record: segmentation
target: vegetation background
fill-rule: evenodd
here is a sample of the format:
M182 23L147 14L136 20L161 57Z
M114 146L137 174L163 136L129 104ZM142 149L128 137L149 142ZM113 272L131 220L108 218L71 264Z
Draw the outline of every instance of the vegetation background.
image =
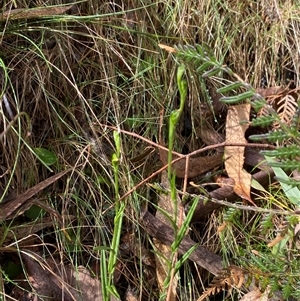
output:
M184 0L72 1L51 0L47 1L5 0L0 2L1 132L1 210L8 214L1 221L0 272L1 300L27 298L33 287L25 287L16 279L25 279L33 268L24 258L30 253L38 263L50 257L64 270L69 264L76 272L81 265L102 281L105 300L117 292L122 300L158 300L165 297L157 282L153 253L152 239L141 226L140 216L146 205L153 214L160 194L145 182L120 202L121 197L159 169L162 165L158 152L150 143L159 141L160 120L163 113L163 144L167 143L167 123L172 111L179 107L177 69L182 61L174 53L161 48L159 43L170 47L177 45L206 45L212 52L217 61L228 66L255 89L278 86L294 88L299 86L300 48L300 4L298 0L188 1ZM295 237L298 219L293 216L288 219L272 211L254 213L224 206L190 225L190 235L197 242L222 258L224 267L233 264L243 269L243 282L246 286L246 275L256 279L260 290L279 293L281 300L293 297L300 299L299 265ZM181 154L204 147L205 142L197 137L213 98L214 85L218 85L218 77L213 81L203 79L191 63L186 68L188 95L184 111L175 132L174 149ZM214 276L193 262L185 261L179 269L180 278L177 299L182 300L198 300ZM254 202L264 209L295 210L277 183L265 187L266 191L258 194ZM217 289L211 293L211 300L240 300L245 291L237 287L239 280L225 286L214 283ZM224 132L226 109L225 105L210 123L210 127L221 134ZM267 246L283 228L284 244L276 249ZM215 188L214 179L210 173L197 179L197 184L212 183L207 190ZM66 169L70 171L43 187L44 181ZM32 195L21 198L33 186L36 190ZM162 181L158 175L150 180L152 184ZM32 285L41 300L44 293ZM232 78L224 73L224 78L231 82ZM182 188L182 182L177 182L177 189ZM214 173L222 171L222 165ZM8 204L17 205L13 209Z

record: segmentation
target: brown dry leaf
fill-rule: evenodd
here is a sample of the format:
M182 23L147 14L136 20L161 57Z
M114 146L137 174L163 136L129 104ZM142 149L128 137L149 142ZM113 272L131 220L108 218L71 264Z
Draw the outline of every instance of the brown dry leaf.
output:
M160 48L165 50L170 53L175 53L176 51L176 49L172 47L162 44L158 44L158 45Z
M30 253L26 253L28 254L22 256L26 269L27 275L28 275L27 279L34 291L31 293L29 292L30 295L36 295L32 298L37 301L44 300L60 300L62 297L62 290L58 286L53 283L52 279L51 274L49 270L45 269L43 264L43 260L34 255ZM69 292L65 292L64 297L64 301L73 301L74 299ZM42 299L38 296L43 296ZM18 294L17 292L14 293Z
M262 295L262 293L258 290L255 290L251 291L243 296L239 301L258 301L262 299L260 299Z
M150 213L145 210L142 214L140 221L143 227L148 234L153 237L160 241L165 243L166 245L170 245L174 242L175 236L173 227L172 227L161 221ZM219 275L222 269L222 261L221 257L201 246L198 246L195 250L190 256L189 259L205 269L211 273L215 275ZM183 255L187 253L191 248L195 246L196 242L186 235L183 239L181 243L178 248L178 254Z
M24 8L9 10L2 13L4 14L0 14L0 21L3 21L7 19L13 20L22 19L29 19L46 17L56 15L62 14L71 8L72 8L73 5L69 5L67 6L63 6L43 7L33 8L27 9L29 8Z
M186 155L183 159L171 164L178 178L185 178L185 176L192 178L200 175L221 165L223 161L223 153L217 153L209 156L191 157L189 159L189 163L187 173L186 170ZM161 148L160 147L159 152L161 161L164 165L168 165L168 151ZM177 158L177 156L173 154L173 160Z
M28 279L32 288L34 289L34 292L30 293L35 298L32 300L48 300L54 301L58 300L73 301L82 301L89 300L102 301L103 299L101 289L101 284L99 279L91 277L89 272L84 266L79 266L75 268L69 265L59 265L53 262L50 258L48 263L37 255L32 253L26 252L22 257L24 261L28 275ZM111 301L116 301L120 300L111 295ZM38 298L43 295L42 299Z
M260 88L255 91L260 94L266 99L268 105L272 107L277 113L280 119L281 123L288 125L292 122L293 117L298 109L298 105L297 101L299 93L298 94L299 87L294 89L290 89L289 87L284 87L278 86L276 87L272 87L264 89ZM264 106L257 114L259 116L267 116L270 114L270 110L268 106ZM280 125L277 121L273 125L273 129L276 129L280 127Z
M270 299L268 296L270 292L270 287L268 286L262 294L258 289L253 289L255 290L251 291L242 297L239 301L276 301L282 300L283 299L279 298L274 294L274 296Z
M122 238L121 242L120 249L128 254L132 254L137 257L138 257L139 259L140 257L144 265L153 267L155 266L155 262L154 258L153 253L149 250L142 244L137 241L135 233L131 233L127 232Z
M294 230L294 234L295 236L299 235L300 227L300 223L299 223L295 226Z
M290 125L296 112L298 108L298 104L296 99L291 95L287 94L279 100L278 99L277 106L278 106L276 110L281 121L283 123L287 125ZM274 123L274 128L280 128L280 124L276 123L275 125Z
M55 182L70 171L72 169L68 169L52 176L43 181L19 195L14 199L0 204L0 221L3 221L9 218L13 218L17 215L21 214L20 209L24 204L26 202L29 200L38 193L47 187L51 184ZM52 211L56 211L50 207L48 209L46 204L41 204L41 202L37 201L33 202L32 201L32 205L34 203L39 206L43 206L42 208L54 214L54 216L58 214Z
M287 90L284 87L280 86L273 86L275 87L261 88L256 89L256 92L262 96L262 97L267 98L271 97L275 97L281 94Z
M235 181L234 190L236 194L245 199L253 203L250 196L251 180L251 175L243 169L244 161L244 156L245 146L225 146L225 168L228 175L231 178ZM250 113L251 104L243 104L230 107L228 111L226 123L226 143L236 144L247 143L247 141L245 138L245 131L247 130Z
M268 244L267 246L270 248L274 246L280 242L284 239L284 236L279 235L269 243Z
M125 300L128 301L138 301L139 299L136 295L136 294L132 289L130 286L126 291L125 296Z

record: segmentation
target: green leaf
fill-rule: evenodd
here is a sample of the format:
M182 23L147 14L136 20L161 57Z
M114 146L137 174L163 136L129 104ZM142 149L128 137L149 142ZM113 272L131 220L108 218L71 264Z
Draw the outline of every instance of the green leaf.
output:
M219 100L225 103L231 104L241 102L247 99L252 98L255 93L254 91L247 91L245 92L234 96L224 97L223 97Z
M180 88L180 83L185 72L185 68L183 64L182 64L178 67L177 72L177 84Z
M217 92L222 94L230 92L241 87L242 85L243 87L243 83L241 82L236 82L229 84L218 89L217 88Z
M286 196L292 204L293 204L298 207L300 206L300 201L299 197L300 195L300 191L297 187L293 187L281 181L280 183L283 190ZM288 175L284 172L282 168L276 167L272 167L276 176L280 179L281 178L285 179L283 180L287 180L289 179ZM267 161L271 165L277 162L276 161L274 158L267 156L265 156L265 157Z
M257 96L255 93L253 97L256 98L254 97L261 97L259 98L258 98L251 102L251 104L254 110L257 112L263 108L266 104L266 101L259 95Z
M278 161L270 163L271 166L273 167L277 167L282 168L286 170L300 170L300 162L295 160L288 160L288 159L286 160Z
M221 70L222 72L222 69L218 66L214 67L214 68L210 70L205 72L202 76L203 78L212 77L220 73Z
M193 201L192 205L183 223L176 236L175 240L171 246L171 249L173 252L177 250L178 247L182 241L184 237L185 236L189 226L195 210L198 204L199 198L200 197L196 197Z
M279 121L277 120L279 119L274 116L260 116L252 120L252 126L258 126L265 127L269 126L274 122Z
M175 268L176 274L178 272L180 268L183 264L189 257L197 248L199 245L200 244L196 244L193 246L187 251L185 253L177 262L175 266Z
M276 157L277 159L281 158L288 159L286 158L291 158L292 159L297 157L298 155L299 157L299 146L297 145L289 145L282 147L278 147L277 149L273 150L264 150L260 152L261 154L272 157Z
M116 154L119 159L121 152L121 142L120 135L118 131L114 131L113 134L115 144L116 148Z
M46 212L46 211L39 207L35 205L32 205L29 209L25 211L24 215L28 218L32 220L34 220L41 216L41 214Z
M267 191L258 181L253 178L251 180L251 187L255 189L260 191L267 192Z
M196 73L201 73L205 71L213 65L212 63L213 62L207 61L205 62L200 66L196 69Z
M22 265L18 262L14 262L10 260L4 265L3 271L9 279L13 279L17 277L23 270L22 269Z
M277 256L284 250L287 248L287 244L290 240L291 239L291 235L289 233L285 235L281 241L273 246L272 250L272 254L276 256Z
M56 154L44 148L34 148L34 151L38 157L44 164L49 166L55 164L57 162L57 158Z
M267 139L272 143L278 142L282 142L283 140L288 139L290 138L289 134L281 130L277 130L277 131L266 133L268 134L252 135L249 138L254 141L260 140Z

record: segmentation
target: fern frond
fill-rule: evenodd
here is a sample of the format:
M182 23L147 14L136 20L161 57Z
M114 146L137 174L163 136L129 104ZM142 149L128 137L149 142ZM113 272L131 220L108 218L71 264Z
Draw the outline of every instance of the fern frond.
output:
M194 70L203 77L211 77L222 72L226 73L230 75L234 75L234 72L227 66L222 64L222 62L218 62L212 51L207 45L203 44L204 45L198 45L194 46L190 45L179 45L175 46L176 50L176 55L178 59L185 63L192 64ZM242 84L245 85L245 83Z
M272 143L281 142L290 138L290 135L284 131L282 130L278 130L264 134L255 135L251 135L249 138L252 140L257 141L266 139L270 142Z
M227 207L225 211L224 209L223 218L226 223L227 222L232 222L238 218L241 214L241 210L234 208L228 207L228 209Z
M288 160L284 160L277 162L273 162L269 164L274 167L279 167L283 169L293 170L298 169L296 170L300 171L300 162L295 160L291 160L287 159Z
M300 101L298 101L298 108L294 115L292 119L291 126L293 128L294 128L298 129L300 125Z
M223 273L217 276L215 276L209 286L197 301L199 301L203 300L207 297L214 295L220 292L220 291L229 290L229 291L234 287L240 289L245 281L247 277L246 276L247 272L243 269L237 266L232 265L223 270Z
M286 300L290 297L293 292L293 288L291 284L292 282L290 278L284 286L283 284L282 293L282 297Z
M260 230L262 234L266 234L268 230L272 229L274 225L273 224L273 218L274 214L270 213L265 215L264 215L261 220L260 223Z
M251 101L249 100L254 96L255 92L254 90L250 90L233 96L222 97L220 100L221 101L228 104L235 104L243 102L245 100Z
M288 158L293 159L300 155L299 150L299 146L292 144L293 145L288 145L284 147L279 147L275 150L269 151L270 150L265 150L261 151L261 154L266 155L271 157L275 157L279 159L284 158Z
M278 121L278 118L275 117L271 115L272 116L267 115L269 116L260 116L252 120L252 126L268 127L269 126L275 122Z
M266 101L261 95L257 94L256 94L252 97L255 99L251 101L251 104L253 108L255 111L256 112L260 111L265 105L266 107Z
M193 68L199 73L207 72L210 68L220 68L221 71L222 65L218 62L217 62L211 50L207 46L203 45L196 45L196 47L191 45L177 45L179 46L175 46L176 50L176 56L181 60L187 63L191 63L193 64Z
M293 117L297 110L298 106L297 102L293 96L288 94L286 96L281 99L277 102L278 107L277 110L278 115L281 121L282 122L289 125L291 124ZM280 127L280 124L276 124L275 127L276 128Z

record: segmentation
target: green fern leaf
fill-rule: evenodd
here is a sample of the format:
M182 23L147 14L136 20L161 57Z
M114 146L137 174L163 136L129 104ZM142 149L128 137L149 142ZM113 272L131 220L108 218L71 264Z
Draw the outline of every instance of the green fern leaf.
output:
M273 143L277 142L281 142L285 140L286 139L290 138L290 135L284 131L282 130L276 130L278 131L270 132L265 134L255 135L251 135L249 138L252 140L257 141L266 139L270 141L269 142Z
M277 118L273 116L260 116L252 120L252 126L256 126L265 127L269 126L276 121L278 121L278 118Z
M239 216L241 215L241 211L239 209L233 208L228 207L224 212L223 219L224 217L224 221L228 222L232 222L236 221Z
M218 93L222 94L230 92L235 90L243 86L243 83L241 82L233 82L235 83L231 83L218 89L217 90Z
M299 156L299 147L296 145L288 145L284 147L279 147L275 150L268 151L270 150L264 150L260 152L261 154L269 156L279 158L277 159L284 158L288 158L293 159Z
M274 214L270 213L262 217L260 224L261 233L263 234L267 234L265 233L270 229L272 229L274 225L273 224L273 220Z
M293 289L291 284L293 281L293 280L288 278L287 281L288 282L284 284L282 290L282 295L285 300L287 300L291 295L293 291Z
M248 91L238 94L234 96L224 97L221 98L220 101L228 104L232 104L241 102L245 100L253 98L254 92L255 91L251 90L249 91Z
M251 101L251 105L256 112L257 112L263 108L266 104L265 98L264 100L262 97L262 96L256 93L255 93L253 97L255 99Z
M279 162L273 162L269 164L273 167L279 167L286 170L296 170L294 169L300 170L300 162L295 160L291 160L287 159L288 160L283 160Z

